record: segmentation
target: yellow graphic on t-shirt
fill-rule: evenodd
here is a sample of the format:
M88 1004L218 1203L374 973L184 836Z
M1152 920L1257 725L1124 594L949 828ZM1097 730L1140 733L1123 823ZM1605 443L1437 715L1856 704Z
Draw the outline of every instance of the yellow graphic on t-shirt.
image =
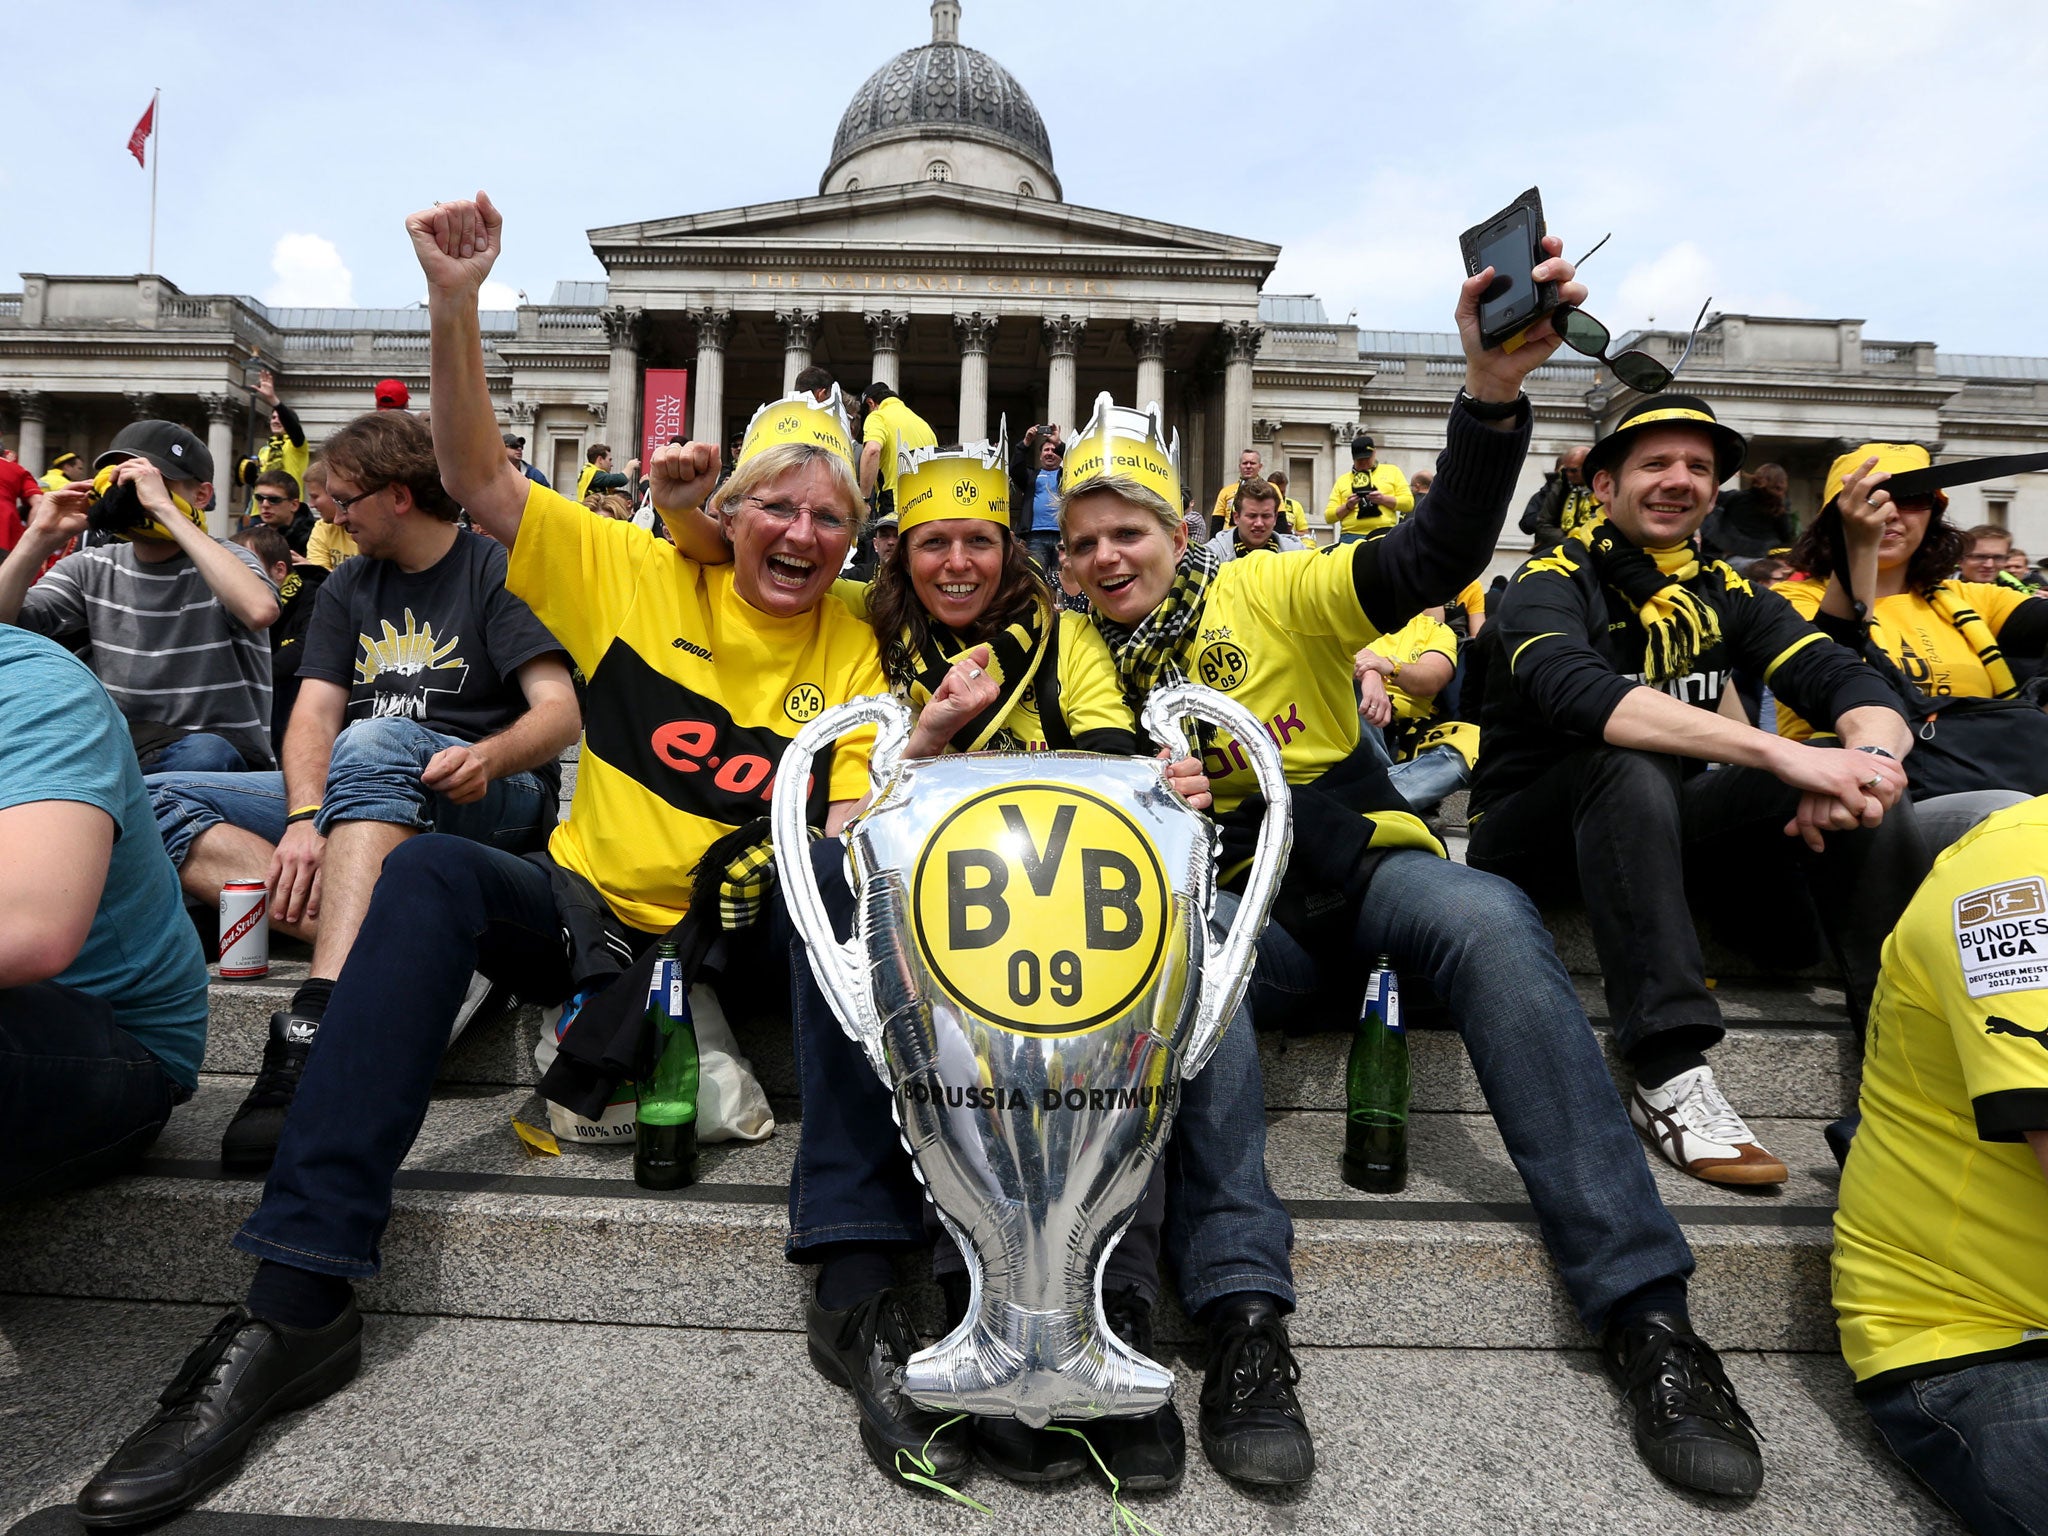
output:
M1198 658L1197 671L1201 682L1207 686L1225 692L1233 690L1243 682L1249 670L1248 658L1240 647L1228 641L1219 641L1205 647Z
M939 984L973 1016L999 1028L1035 1036L1082 1033L1123 1015L1154 981L1164 952L1171 903L1158 850L1144 830L1118 807L1090 793L1053 783L1022 783L987 791L957 806L929 835L916 863L911 901L920 946Z
M469 666L456 652L461 636L437 637L430 622L420 623L409 608L404 611L405 628L402 632L387 619L381 621L381 638L359 633L360 652L355 666L356 683L372 688L372 718L395 717L422 721L429 713L428 694L459 694Z

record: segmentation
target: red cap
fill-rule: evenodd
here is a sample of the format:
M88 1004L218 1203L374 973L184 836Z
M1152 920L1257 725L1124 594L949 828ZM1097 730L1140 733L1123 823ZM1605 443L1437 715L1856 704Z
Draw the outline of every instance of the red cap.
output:
M409 405L409 389L401 379L383 379L376 384L374 393L377 409L406 409Z

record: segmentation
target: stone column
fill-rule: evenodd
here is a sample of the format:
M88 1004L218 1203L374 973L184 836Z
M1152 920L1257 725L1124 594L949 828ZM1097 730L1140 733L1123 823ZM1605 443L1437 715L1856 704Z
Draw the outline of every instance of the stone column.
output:
M1141 409L1156 403L1163 409L1165 401L1165 379L1164 356L1175 329L1173 322L1157 318L1141 318L1131 321L1130 340L1138 359L1136 394L1131 404Z
M953 322L961 356L961 373L959 399L959 441L963 444L987 439L989 434L988 407L989 351L997 323L996 317L976 312L965 315L955 315Z
M1223 333L1226 346L1224 388L1223 429L1226 439L1223 445L1227 471L1235 468L1235 456L1252 441L1252 389L1253 361L1263 336L1263 328L1253 322L1238 322L1224 326Z
M865 314L864 319L870 335L873 354L869 382L885 383L893 389L900 388L899 358L908 320L907 314L884 310Z
M732 324L732 311L707 307L692 312L697 338L696 395L693 436L696 440L715 444L724 453L723 408L725 350Z
M145 391L131 391L124 394L129 407L132 422L161 419L161 409L158 394Z
M795 392L797 376L811 365L814 345L820 322L820 312L794 309L777 313L776 319L783 332L785 355L783 390L784 395Z
M1086 322L1085 318L1063 314L1057 317L1046 316L1042 323L1050 357L1047 398L1047 423L1058 426L1069 438L1078 429L1077 406L1076 353Z
M608 419L618 424L631 445L620 450L622 458L636 456L638 445L637 426L639 418L640 352L645 337L646 317L642 309L613 305L600 310L600 315L610 346L606 401Z
M231 532L234 452L233 403L227 394L202 394L198 397L207 414L207 449L213 461L214 499L207 518L208 531L216 537L225 537Z
M32 474L40 476L46 468L46 424L50 401L47 395L39 391L19 390L11 393L10 401L19 420L18 461Z

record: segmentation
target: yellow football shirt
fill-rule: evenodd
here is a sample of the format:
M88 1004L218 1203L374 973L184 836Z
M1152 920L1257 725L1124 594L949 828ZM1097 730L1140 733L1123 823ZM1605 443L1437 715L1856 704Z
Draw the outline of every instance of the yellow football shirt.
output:
M1861 1097L1863 1119L1845 1170L1835 1222L1833 1294L1843 1352L1860 1386L1955 1368L1973 1359L2048 1350L2048 1183L2024 1133L2048 1128L2048 796L1991 816L1940 857L1888 940L1872 1010Z
M936 438L930 426L910 409L899 396L893 396L871 407L865 418L862 431L863 444L878 444L881 450L876 486L878 491L887 492L893 502L897 486L899 450L936 447Z
M1443 621L1425 613L1419 614L1400 630L1373 640L1365 648L1400 666L1405 666L1430 653L1441 654L1455 666L1457 658L1457 638ZM1436 696L1417 698L1389 681L1386 688L1397 718L1406 721L1426 720L1435 713Z
M1905 592L1879 600L1872 619L1871 634L1909 680L1929 696L1992 697L1995 693L1988 672L1965 638L1919 592ZM1943 585L1984 619L1995 637L2014 608L2035 600L2029 595L1994 585L1950 581ZM1826 583L1809 580L1776 584L1775 589L1805 618L1812 621L1824 598ZM1799 740L1812 736L1812 726L1780 701L1776 715L1778 734Z
M1395 504L1392 508L1362 507L1347 517L1343 512L1344 504L1352 494L1358 471L1347 471L1338 475L1325 507L1325 521L1339 526L1343 533L1356 535L1391 528L1413 510L1415 503L1412 491L1403 473L1394 465L1381 463L1375 465L1367 477L1373 490L1392 496Z
M1353 657L1380 634L1362 612L1354 583L1353 562L1366 546L1354 544L1326 552L1306 549L1276 553L1270 559L1225 562L1210 583L1200 627L1183 645L1178 660L1189 678L1218 690L1251 712L1280 749L1288 783L1309 784L1359 747L1361 725L1354 688ZM1219 731L1203 758L1217 812L1229 812L1258 787L1251 760L1231 734ZM1416 817L1400 812L1375 813L1375 843L1442 850ZM1092 624L1078 639L1076 661L1106 671L1111 686L1122 693L1108 645Z
M775 768L800 727L832 704L887 691L871 630L829 597L804 614L782 619L749 606L735 591L732 566L703 567L631 523L590 516L580 505L534 482L510 561L507 587L529 604L587 677L584 744L570 813L550 838L550 855L594 884L621 919L648 932L664 932L687 912L694 869L710 842L767 812ZM821 825L827 804L865 794L872 728L843 737L810 793L811 821Z
M336 568L342 561L359 553L359 549L351 535L344 529L323 519L317 521L309 537L306 555L310 562L329 570Z

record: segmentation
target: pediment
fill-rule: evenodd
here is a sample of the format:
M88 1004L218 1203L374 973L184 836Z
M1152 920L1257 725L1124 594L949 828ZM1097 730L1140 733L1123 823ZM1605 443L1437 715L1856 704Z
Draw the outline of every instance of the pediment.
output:
M918 183L809 197L595 229L588 236L598 258L634 250L643 264L650 250L748 247L766 252L838 251L863 248L900 253L922 250L1045 250L1113 252L1170 261L1250 263L1270 268L1280 257L1277 245L1174 224L958 184Z

